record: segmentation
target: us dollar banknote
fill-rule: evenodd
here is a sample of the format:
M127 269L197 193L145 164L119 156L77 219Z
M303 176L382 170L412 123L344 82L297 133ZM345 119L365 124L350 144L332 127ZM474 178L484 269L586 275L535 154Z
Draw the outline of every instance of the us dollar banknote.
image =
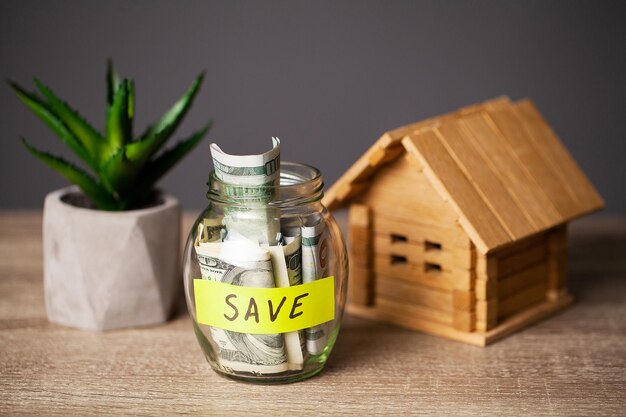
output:
M219 216L212 218L204 218L198 223L196 237L194 242L194 246L198 246L203 243L213 242L222 240L225 229L222 223L223 216Z
M301 238L297 238L284 246L273 246L268 248L271 257L276 287L288 287L302 284L301 253ZM302 370L304 361L301 336L299 331L290 332L284 333L288 361L290 370Z
M304 284L309 283L327 276L328 272L328 261L327 257L329 253L328 242L325 232L325 222L321 215L315 214L306 219L301 231L302 241L302 280ZM306 347L309 354L316 355L321 354L328 341L328 335L329 325L327 323L305 329Z
M272 149L262 154L252 155L233 155L225 153L216 143L210 145L215 175L223 184L223 194L236 200L238 204L224 206L224 217L223 222L227 229L236 231L247 238L260 244L276 245L278 233L280 232L280 217L278 209L267 204L277 198L276 194L280 180L280 139L272 137Z
M299 250L286 257L286 262L287 262L290 275L290 285L298 285L302 284L302 229L300 225L302 221L300 217L287 217L281 219L281 232L283 243L286 245L291 245L296 241L299 246ZM301 349L304 355L307 351L306 346L306 336L305 331L303 328L299 333L300 335Z
M195 247L203 279L235 285L259 288L271 288L275 287L274 273L270 253L257 245L244 241L235 242L208 242ZM284 338L282 334L248 334L229 331L211 326L210 330L212 338L217 348L217 356L220 366L226 371L248 372L259 375L283 372L290 369L290 365Z

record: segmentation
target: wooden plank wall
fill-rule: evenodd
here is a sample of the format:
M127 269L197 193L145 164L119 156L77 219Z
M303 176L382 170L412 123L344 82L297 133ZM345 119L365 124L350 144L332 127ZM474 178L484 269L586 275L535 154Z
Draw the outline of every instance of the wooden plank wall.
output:
M546 299L548 280L547 270L548 248L548 233L542 233L537 236L531 237L523 240L509 248L497 252L498 262L498 318L501 319L514 314Z
M349 209L348 219L349 235L349 258L350 262L349 275L349 302L366 306L373 304L373 287L372 236L372 231L371 210L366 205L356 204L352 204Z
M548 260L547 264L548 284L548 290L547 297L549 301L556 301L561 297L567 294L567 225L562 225L551 230L548 234Z
M495 328L500 321L546 299L556 300L565 293L566 239L565 227L561 226L540 234L521 239L516 243L485 256L478 254L467 233L456 221L456 214L450 205L440 197L424 174L419 163L409 155L381 168L366 191L354 199L349 213L351 270L350 301L359 305L372 307L381 314L394 318L395 323L402 324L403 316L407 322L418 320L466 332L486 332Z
M475 308L476 314L476 322L475 329L484 332L497 326L498 298L498 267L497 258L493 256L478 255L476 265L476 281L475 288L476 304Z
M564 237L563 228L557 228L519 241L515 244L485 256L479 256L477 260L477 281L476 285L477 305L477 330L482 331L492 330L503 319L528 308L547 299L552 287L556 298L565 290L563 277L564 257L563 241Z
M474 314L475 296L474 291L476 250L460 227L438 228L413 221L402 221L388 217L381 213L375 213L373 220L375 305L379 308L387 310L397 316L408 315L417 319L428 320L465 331L472 331L474 326Z
M393 317L395 323L408 326L416 320L468 332L486 332L493 329L504 319L546 300L557 301L566 293L566 227L562 226L522 240L513 245L485 256L478 254L464 232L458 225L446 228L394 218L364 205L356 204L350 208L351 273L350 284L351 302L366 306L372 306L385 317ZM429 268L438 264L441 268Z
M369 207L371 212L374 296L370 303L376 305L377 310L385 310L395 317L411 316L417 319L428 320L465 331L471 331L474 327L474 309L475 301L474 288L476 251L467 234L456 221L457 216L452 208L437 193L422 172L418 163L408 157L401 157L391 164L380 169L365 193L353 200L358 204Z

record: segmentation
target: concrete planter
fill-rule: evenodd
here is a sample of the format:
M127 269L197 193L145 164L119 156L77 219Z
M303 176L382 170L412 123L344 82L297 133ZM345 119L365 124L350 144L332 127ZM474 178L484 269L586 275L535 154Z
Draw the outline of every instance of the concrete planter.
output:
M179 263L181 210L177 199L162 193L160 204L150 208L121 212L109 212L77 207L65 202L68 196L79 192L77 187L67 187L48 194L45 199L43 228L44 242L44 286L47 315L51 322L82 329L101 330L149 325L163 322L168 319L180 284Z

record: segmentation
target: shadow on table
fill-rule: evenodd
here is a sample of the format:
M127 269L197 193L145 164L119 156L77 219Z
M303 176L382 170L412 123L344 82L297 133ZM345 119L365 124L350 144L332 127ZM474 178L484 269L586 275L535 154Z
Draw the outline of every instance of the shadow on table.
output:
M393 338L398 337L398 328L397 327L345 315L343 321L336 344L326 366L330 370L337 370L347 368L352 368L362 366L371 361L372 355L378 354L385 349L390 337Z
M179 294L177 296L174 301L174 305L172 311L169 321L172 321L184 317L188 316L188 312L183 287L181 282Z
M570 290L575 296L578 302L609 301L617 301L623 299L622 291L618 290L617 286L623 289L626 283L626 235L618 232L612 233L606 230L600 230L596 232L587 231L583 234L573 234L569 240L568 263L568 285Z

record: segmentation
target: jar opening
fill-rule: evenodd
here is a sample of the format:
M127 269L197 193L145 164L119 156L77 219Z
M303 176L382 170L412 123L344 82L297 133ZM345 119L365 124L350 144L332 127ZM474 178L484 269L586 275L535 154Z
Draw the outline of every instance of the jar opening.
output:
M211 201L224 204L235 205L247 205L257 202L276 207L282 207L313 203L322 199L324 183L321 172L315 167L299 163L283 161L280 165L280 179L278 185L267 184L250 186L226 183L216 176L215 171L211 171L208 186L207 198Z

